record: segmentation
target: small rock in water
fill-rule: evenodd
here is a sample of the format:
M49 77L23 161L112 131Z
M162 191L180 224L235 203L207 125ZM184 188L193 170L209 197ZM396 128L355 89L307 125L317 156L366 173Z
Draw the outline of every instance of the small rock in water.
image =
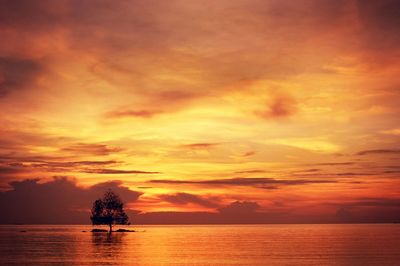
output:
M124 229L119 229L114 232L136 232L134 230Z
M28 232L26 230L22 230L19 232Z
M108 230L102 229L92 229L91 232L108 232Z

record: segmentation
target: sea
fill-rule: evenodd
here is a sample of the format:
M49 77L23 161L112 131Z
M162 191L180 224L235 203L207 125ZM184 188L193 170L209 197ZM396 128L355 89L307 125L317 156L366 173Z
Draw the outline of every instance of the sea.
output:
M132 225L127 228L137 232L92 233L90 225L0 225L0 265L157 265L169 266L176 265L219 265L244 265L248 266L267 265L400 265L400 224L270 224L266 225Z

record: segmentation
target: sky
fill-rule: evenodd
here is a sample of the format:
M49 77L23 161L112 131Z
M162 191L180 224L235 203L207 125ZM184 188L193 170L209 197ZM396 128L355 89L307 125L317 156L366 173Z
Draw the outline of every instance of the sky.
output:
M395 0L301 0L297 1L263 0L145 0L98 1L78 0L0 0L0 191L0 206L7 215L0 217L0 223L88 223L91 203L109 188L121 195L133 223L294 223L391 222L400 220L400 31L400 3Z

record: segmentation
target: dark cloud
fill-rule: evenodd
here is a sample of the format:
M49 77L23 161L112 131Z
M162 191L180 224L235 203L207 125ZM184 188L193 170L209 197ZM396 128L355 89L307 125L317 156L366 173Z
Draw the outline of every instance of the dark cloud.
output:
M192 100L204 96L192 92L188 90L169 90L157 92L143 93L142 92L142 96L145 96L149 99L145 100L148 106L155 106L154 108L150 108L146 107L142 109L138 109L129 107L122 107L116 110L110 111L105 114L105 118L127 118L132 117L147 118L151 118L155 116L159 115L173 111L179 110L183 106Z
M150 118L156 115L163 113L163 111L159 110L133 110L130 109L126 110L120 110L112 111L106 114L106 118L118 118L131 117L135 117Z
M245 157L250 157L256 154L256 152L254 151L249 151L244 153L240 156Z
M367 150L361 151L355 154L358 155L375 155L373 154L380 155L385 155L400 154L400 149L378 149L374 150Z
M386 165L388 166L384 166L384 168L391 169L399 169L400 171L400 165Z
M268 171L260 169L250 169L252 170L247 170L237 171L234 173L243 174L252 174L267 173Z
M285 211L271 211L262 210L260 204L254 201L236 201L218 209L217 212L157 212L139 213L133 214L134 219L140 224L252 224L275 223L323 223L336 222L336 217L330 216L299 215Z
M62 147L61 151L75 153L79 154L92 155L97 155L101 156L119 152L122 151L122 148L116 147L112 147L105 144L100 144L82 143L79 143L63 148Z
M219 208L217 212L158 212L140 213L134 214L134 218L138 223L149 224L243 224L266 223L276 222L281 215L279 213L267 212L257 212L261 207L257 202L245 201L235 201L223 207Z
M114 160L90 160L72 161L68 161L69 158L65 156L43 155L28 154L10 153L4 153L0 155L0 163L9 164L28 164L34 167L43 168L59 168L82 167L109 166L119 164L122 162Z
M387 49L394 48L398 51L398 44L400 40L400 3L396 0L370 0L366 1L362 0L358 0L357 5L359 13L360 22L363 27L363 31L365 39L365 46L374 49Z
M192 144L188 144L182 145L183 147L191 149L206 149L213 148L217 146L221 145L221 143L190 143Z
M88 169L88 167L101 167L115 165L120 162L112 160L106 161L50 161L40 161L42 160L36 161L25 160L21 160L18 162L25 163L20 166L28 169L32 169L43 170L51 172L76 171L80 171L80 169Z
M95 173L96 171L100 172L105 166L111 166L121 163L113 160L101 161L62 161L64 158L41 156L24 156L2 155L0 158L0 178L3 184L1 185L5 185L7 181L17 178L18 176L22 177L39 175L42 176L44 172L49 173L59 173L63 174L73 172L81 172L90 171L87 169L97 169L89 172ZM49 159L53 161L45 161Z
M345 172L341 173L336 173L332 175L341 176L368 176L380 174L375 172L370 173L366 172Z
M291 116L295 114L297 110L296 103L295 99L292 97L288 95L278 95L273 97L271 101L267 104L266 110L258 111L257 110L256 114L266 119L275 119L286 118Z
M372 197L363 197L365 198L360 198L357 200L346 205L357 206L368 206L379 207L381 206L386 207L384 206L391 207L396 207L400 208L400 198L390 198Z
M329 203L332 205L337 206L337 210L336 215L338 219L338 222L348 222L346 223L363 222L375 223L390 222L388 223L396 222L400 220L400 198L369 197L362 198L357 198L352 201L348 202L334 203Z
M272 185L280 186L283 185L296 185L313 184L334 183L338 182L334 180L321 180L293 179L281 180L270 178L232 178L230 179L224 179L202 180L149 180L150 183L175 184L191 184L212 186L216 185L229 186L252 186L260 188L264 188L264 186L270 187Z
M74 180L63 177L57 177L50 181L42 183L39 179L34 179L10 182L11 190L0 192L0 207L3 213L0 218L0 223L22 223L26 224L33 223L62 223L66 224L71 223L76 223L89 222L89 212L92 202L103 194L108 188L120 195L124 202L135 202L142 193L133 191L126 187L119 181L111 181L97 184L87 188L79 187Z
M311 173L309 172L313 173L322 171L322 169L317 168L313 168L311 169L306 169L295 171L293 172L296 173Z
M61 161L64 157L30 156L22 156L4 155L0 157L0 166L17 168L21 170L24 169L43 169L47 171L61 171L77 169L92 167L99 167L110 166L115 165L121 162L113 160L99 161Z
M0 165L0 174L7 173L17 173L21 171L21 167L23 165L19 163L12 163L10 164Z
M161 91L160 93L157 93L157 97L160 99L158 100L164 102L175 103L181 101L185 101L190 100L194 98L198 97L198 93L190 92L192 91L178 90L169 90L165 91Z
M114 165L120 163L119 161L111 160L108 160L104 161L68 161L64 162L50 161L41 161L37 164L34 166L40 167L44 167L42 166L49 167L66 167L64 168L73 167L82 167L105 166Z
M19 0L1 0L0 3L1 7L0 16L0 25L5 26L19 28L23 28L31 30L41 29L45 28L46 29L51 28L56 26L60 20L62 13L63 8L63 3L59 2L55 2L46 0L33 0L29 1Z
M21 126L21 124L14 124L12 120L7 120L2 122L8 126L0 128L0 134L2 137L0 141L0 157L16 157L20 156L29 157L37 157L41 156L52 157L58 157L54 155L48 155L36 154L32 151L31 146L57 146L64 141L71 141L74 139L71 137L57 136L57 135L41 133L37 133L32 130L26 129L26 125ZM34 123L29 126L36 128L40 127L38 123Z
M106 174L160 174L160 172L141 171L139 170L127 170L109 169L85 169L80 171L87 173Z
M29 59L25 59L10 57L0 57L0 97L3 97L10 93L24 88L27 86L34 86L34 81L37 76L40 72L41 66L37 61Z
M219 212L223 214L246 215L248 214L255 213L261 207L257 202L243 201L236 201L226 206L219 209Z
M386 170L388 171L384 171L383 173L388 174L396 174L400 173L400 170Z
M158 197L162 200L175 204L181 205L185 205L191 203L210 208L214 208L219 206L219 204L217 203L215 198L212 198L204 197L188 193L181 192L179 193L173 194L169 195L169 194L165 195L161 195Z
M327 163L319 163L307 164L305 165L316 166L349 166L357 164L354 162L329 162Z
M242 81L269 78L281 78L309 71L309 66L298 62L308 62L309 53L302 53L302 43L317 35L323 36L337 25L346 14L347 1L322 1L312 0L284 2L255 0L249 1L207 1L203 4L177 1L119 1L101 0L94 4L89 1L68 0L59 2L31 0L28 4L23 1L2 0L1 24L15 30L28 41L35 38L39 31L47 37L58 30L69 34L63 34L69 49L79 52L89 53L95 61L90 68L94 75L115 85L125 87L128 82L131 89L147 99L143 106L114 110L107 115L111 117L142 117L147 118L157 114L176 110L193 100L203 97L219 95L230 85ZM267 105L269 110L260 110L260 116L267 118L281 118L293 115L296 110L296 103L290 96L280 95ZM169 78L171 72L186 78ZM156 110L144 108L149 106L158 106ZM206 52L204 47L210 47L210 51ZM158 77L153 73L159 73L162 78ZM299 44L294 47L291 43Z

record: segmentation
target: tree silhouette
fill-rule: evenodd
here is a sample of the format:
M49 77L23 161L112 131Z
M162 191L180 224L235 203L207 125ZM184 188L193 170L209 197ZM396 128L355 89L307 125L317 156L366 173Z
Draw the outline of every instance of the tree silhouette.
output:
M101 199L97 199L94 203L91 211L91 215L90 219L91 219L93 225L108 225L110 234L112 231L112 226L115 224L128 224L128 218L127 214L123 211L123 204L119 196L110 190L108 190Z

